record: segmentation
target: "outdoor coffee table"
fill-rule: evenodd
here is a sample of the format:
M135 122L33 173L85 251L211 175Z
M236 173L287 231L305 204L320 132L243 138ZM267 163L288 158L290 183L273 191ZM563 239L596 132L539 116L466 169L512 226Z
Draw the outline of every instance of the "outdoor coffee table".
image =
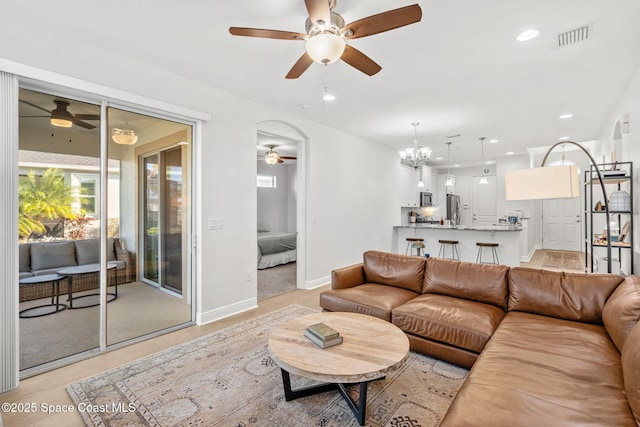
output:
M97 293L89 294L80 296L73 298L73 279L75 276L100 272L100 263L95 263L93 264L87 264L71 267L67 267L57 271L58 274L68 276L69 280L68 287L68 297L67 301L69 304L68 309L86 308L100 305L100 302L93 304L80 306L78 307L73 307L73 301L78 299L97 296L101 294ZM107 300L107 302L111 302L117 298L117 284L118 286L117 272L115 272L116 267L116 263L107 263L107 270L114 270L115 276L115 293L107 293L112 298Z
M18 316L21 318L28 318L39 317L53 314L66 309L67 305L59 302L60 281L64 279L66 276L58 274L48 274L46 275L36 276L20 279L18 284L28 285L52 282L51 303L28 308L20 311ZM55 309L43 312L39 309L45 308L46 307L52 307ZM39 314L28 314L29 312L37 310L38 308Z
M333 312L325 312L307 315L286 321L271 332L269 339L269 350L272 358L281 369L285 398L288 401L332 390L339 390L361 425L364 425L366 406L367 384L372 381L383 379L388 372L392 372L403 364L409 353L409 341L405 334L393 324L375 317L353 313ZM338 331L343 338L343 343L325 349L321 349L304 336L304 330L309 326L316 323L323 323ZM323 383L312 386L292 390L290 378L291 373ZM344 384L359 384L359 395L357 404L348 394Z

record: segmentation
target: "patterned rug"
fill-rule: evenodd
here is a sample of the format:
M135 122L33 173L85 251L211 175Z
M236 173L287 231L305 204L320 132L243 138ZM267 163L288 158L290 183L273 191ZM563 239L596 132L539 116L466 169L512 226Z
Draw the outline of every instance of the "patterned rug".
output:
M220 426L238 427L261 426L358 426L357 421L338 392L329 392L285 402L280 371L268 355L268 332L283 321L316 311L300 305L292 305L257 318L232 326L68 386L67 391L76 404L93 410L80 412L87 426ZM369 384L366 426L417 427L438 426L467 374L467 370L412 352L404 365L384 379ZM311 384L309 380L292 375L293 388Z
M542 268L550 268L566 270L571 270L584 271L584 265L579 254L575 252L549 251L546 251L543 258L542 263Z

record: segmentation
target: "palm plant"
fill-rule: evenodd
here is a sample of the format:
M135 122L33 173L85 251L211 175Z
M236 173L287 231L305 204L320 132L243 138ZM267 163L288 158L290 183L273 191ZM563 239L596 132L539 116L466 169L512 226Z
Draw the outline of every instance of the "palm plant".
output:
M21 238L28 237L32 232L43 233L47 230L42 221L46 219L58 219L72 220L76 218L71 206L73 198L70 186L65 182L64 175L61 170L54 168L48 168L41 176L37 176L33 170L29 171L19 184L19 212L18 231Z

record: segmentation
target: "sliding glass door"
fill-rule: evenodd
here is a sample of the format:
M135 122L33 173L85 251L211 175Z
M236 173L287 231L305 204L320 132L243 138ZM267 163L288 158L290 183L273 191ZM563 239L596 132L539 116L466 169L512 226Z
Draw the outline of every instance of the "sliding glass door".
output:
M22 88L19 94L19 199L20 317L20 371L29 374L43 371L64 361L73 361L106 349L110 345L143 338L193 322L190 239L191 233L191 164L192 124L129 108L118 108L89 95L84 99L64 95L64 90L50 93Z
M119 216L120 232L125 238L128 251L136 254L131 260L128 274L139 278L130 285L123 286L117 297L121 304L108 303L107 308L107 330L108 344L117 343L187 323L192 320L192 310L190 286L190 255L188 242L191 227L190 186L190 166L192 126L184 123L116 108L108 107L107 114L109 133L112 137L109 142L109 156L122 159L122 182L114 188L109 188L109 200L116 199L120 202ZM127 138L113 138L123 134Z
M19 157L18 161L19 225L19 319L20 335L19 358L22 371L100 348L100 277L102 222L100 214L105 202L99 197L103 186L102 176L100 126L102 121L100 104L22 88L19 92ZM119 236L109 234L110 241Z

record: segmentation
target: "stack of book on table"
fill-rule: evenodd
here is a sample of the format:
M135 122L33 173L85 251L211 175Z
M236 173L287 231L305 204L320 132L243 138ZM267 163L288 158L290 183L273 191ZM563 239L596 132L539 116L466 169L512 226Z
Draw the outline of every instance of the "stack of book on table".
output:
M319 324L314 324L306 328L304 334L307 338L323 349L329 347L342 343L343 339L337 331L323 323L317 323Z

